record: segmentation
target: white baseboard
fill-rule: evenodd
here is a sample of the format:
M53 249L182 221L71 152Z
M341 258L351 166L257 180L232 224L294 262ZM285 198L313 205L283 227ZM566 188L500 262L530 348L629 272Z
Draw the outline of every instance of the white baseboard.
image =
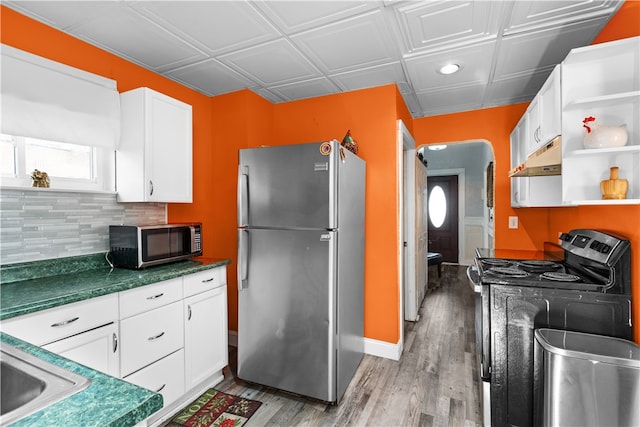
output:
M394 344L372 339L364 337L364 353L371 355L399 361L402 351L399 344ZM237 347L237 331L230 331L228 333L228 344Z
M402 353L402 349L399 343L395 344L372 339L364 337L364 353L370 355L381 357L394 360L399 360Z

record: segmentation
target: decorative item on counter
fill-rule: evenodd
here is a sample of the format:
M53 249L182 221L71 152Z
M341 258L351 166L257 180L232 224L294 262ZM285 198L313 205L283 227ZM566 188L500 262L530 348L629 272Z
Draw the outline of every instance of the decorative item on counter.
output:
M31 177L33 181L32 187L49 188L50 186L50 180L47 173L45 172L40 171L36 169L32 172Z
M358 147L356 141L352 138L350 130L348 130L345 136L342 141L341 145L345 147L348 150L356 154L358 153Z
M603 199L626 199L626 197L628 186L628 181L625 179L621 179L618 177L619 173L619 168L615 166L610 168L610 179L601 181L600 187Z
M590 116L583 119L583 126L586 130L583 140L585 148L607 148L624 146L627 142L628 135L625 126L606 126L596 123L596 117Z

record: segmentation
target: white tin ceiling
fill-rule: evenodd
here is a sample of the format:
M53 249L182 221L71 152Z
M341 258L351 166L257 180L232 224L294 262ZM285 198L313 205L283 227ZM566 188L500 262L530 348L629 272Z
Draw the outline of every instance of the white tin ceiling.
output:
M276 103L396 83L414 118L524 102L532 99L556 64L560 63L572 48L588 45L622 4L619 0L411 1L119 1L2 1L9 7L205 94L213 96L248 88ZM456 62L463 67L458 73L446 77L436 70L447 62Z

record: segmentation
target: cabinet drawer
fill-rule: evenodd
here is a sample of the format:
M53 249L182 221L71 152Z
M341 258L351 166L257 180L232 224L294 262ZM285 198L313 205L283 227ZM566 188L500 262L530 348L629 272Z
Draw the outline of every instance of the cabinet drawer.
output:
M184 296L187 297L212 289L222 286L226 284L226 268L224 266L188 275L183 277Z
M38 346L48 344L59 340L118 320L118 294L111 294L34 313L2 321L2 328L3 332Z
M163 398L163 407L166 407L183 395L185 391L184 378L184 354L183 350L179 350L164 358L163 358L141 370L124 378L128 382L162 394Z
M125 291L119 293L120 305L120 318L122 319L166 305L182 299L182 278L177 278Z
M182 300L171 304L121 321L121 375L124 377L183 347L184 336L183 321L183 305Z

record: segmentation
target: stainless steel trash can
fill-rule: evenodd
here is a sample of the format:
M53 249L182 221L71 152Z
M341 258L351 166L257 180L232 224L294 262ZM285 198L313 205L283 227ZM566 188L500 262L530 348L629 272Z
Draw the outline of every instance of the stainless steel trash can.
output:
M551 426L640 426L640 347L632 342L618 338L582 333L550 329L536 329L535 334L534 361L534 425Z

